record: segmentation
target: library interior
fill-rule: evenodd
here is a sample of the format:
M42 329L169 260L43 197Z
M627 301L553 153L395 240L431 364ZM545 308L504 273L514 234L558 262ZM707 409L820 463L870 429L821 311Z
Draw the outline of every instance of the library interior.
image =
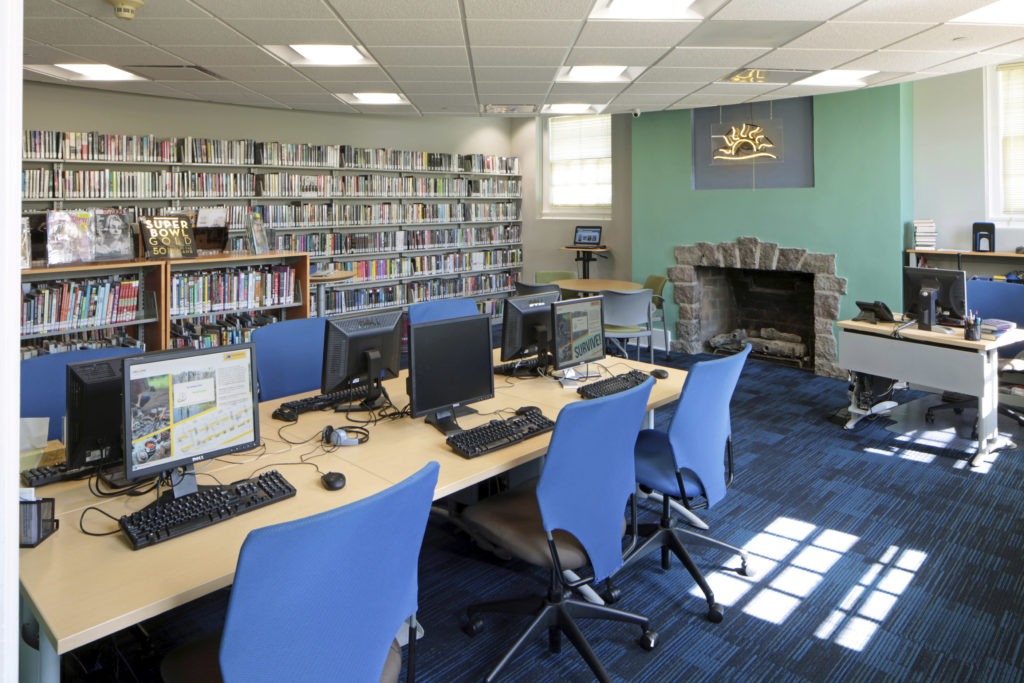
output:
M2 314L19 346L0 361L0 374L21 388L5 417L3 482L16 489L0 512L0 679L24 681L369 680L1016 680L1023 677L1024 584L1019 580L1024 418L1024 8L1014 0L781 0L574 0L567 2L288 0L22 0L5 7L0 79L5 91L0 204L19 239L5 242L20 308Z

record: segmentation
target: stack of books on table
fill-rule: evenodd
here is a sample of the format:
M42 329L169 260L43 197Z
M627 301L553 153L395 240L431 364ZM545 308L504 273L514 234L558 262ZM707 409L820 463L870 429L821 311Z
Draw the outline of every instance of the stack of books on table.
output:
M1017 328L1016 322L995 318L986 318L982 320L982 338L993 339L999 336L1009 330Z
M936 250L937 232L934 220L928 219L919 219L914 221L915 234L914 232L915 249L922 250Z

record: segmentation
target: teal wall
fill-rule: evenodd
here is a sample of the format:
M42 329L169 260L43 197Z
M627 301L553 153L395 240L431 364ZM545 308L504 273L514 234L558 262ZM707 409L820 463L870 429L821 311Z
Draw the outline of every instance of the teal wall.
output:
M699 242L722 242L745 236L820 253L836 254L837 275L847 279L847 295L842 298L840 318L852 317L856 312L855 300L884 300L897 310L902 304L901 285L905 224L912 219L912 102L910 86L900 85L814 97L814 144L815 188L752 190L693 190L691 158L691 117L688 111L648 113L632 121L632 223L633 279L641 282L648 273L663 273L674 264L674 247ZM678 313L673 305L669 311L671 324Z

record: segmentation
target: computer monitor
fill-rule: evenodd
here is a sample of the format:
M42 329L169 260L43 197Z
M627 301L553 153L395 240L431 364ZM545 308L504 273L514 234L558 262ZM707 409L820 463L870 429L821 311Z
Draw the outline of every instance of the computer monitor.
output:
M905 266L903 270L903 307L905 315L918 321L919 329L930 329L932 325L944 322L952 322L961 324L967 313L966 286L966 273L961 270L913 267Z
M468 404L494 397L494 387L490 317L484 314L415 324L409 327L409 368L408 387L411 415L415 417L427 416L426 422L446 434L457 432L460 428L456 420L458 416L475 412Z
M67 464L72 468L94 467L109 484L118 485L123 483L123 453L122 438L123 420L121 398L123 387L123 356L68 364L67 371L65 447Z
M554 291L528 295L505 298L503 308L501 349L500 357L503 362L517 360L537 355L539 366L545 366L549 363L550 341L551 304L560 300L560 292Z
M125 478L130 481L161 476L170 478L175 498L197 491L193 467L195 463L228 454L252 449L260 444L258 403L253 343L237 345L155 352L123 358L123 401ZM176 469L183 469L180 477L173 474Z
M605 348L603 314L603 296L593 296L562 301L551 304L553 339L552 338L554 370L564 370L579 365L600 360L605 357Z
M359 406L364 410L379 407L383 404L384 394L381 382L385 373L390 377L397 377L400 369L402 311L390 311L380 313L328 320L325 326L323 354L321 392L325 394L367 384L369 393Z

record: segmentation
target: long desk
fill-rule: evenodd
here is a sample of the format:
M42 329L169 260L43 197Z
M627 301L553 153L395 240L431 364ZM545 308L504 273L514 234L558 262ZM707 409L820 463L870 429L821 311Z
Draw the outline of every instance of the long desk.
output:
M998 354L999 348L1024 341L1024 330L1013 329L992 340L971 341L964 339L962 330L954 329L952 334L939 331L922 331L913 326L901 330L898 338L892 335L900 323L877 323L849 320L839 322L839 366L845 369L908 382L927 390L956 392L978 397L978 448L970 463L975 465L989 454L998 442L997 410L999 401ZM851 413L856 413L857 407L851 404Z
M297 496L154 546L133 552L121 532L106 536L90 536L79 530L79 518L85 508L98 507L116 518L146 506L155 496L95 498L84 482L66 482L39 489L38 494L55 498L59 530L37 547L20 551L20 576L23 599L40 626L40 680L58 681L60 655L232 584L240 544L252 529L303 517L359 500L401 481L431 460L441 463L435 500L543 456L551 436L542 435L481 457L466 460L450 450L442 434L422 420L405 417L371 426L368 444L318 451L319 439L305 441L328 426L346 425L345 415L331 412L304 413L295 424L271 419L272 411L291 396L260 404L261 434L266 452L228 456L197 465L199 483L232 482L274 465L297 489ZM495 376L495 398L472 405L480 414L458 418L463 429L494 419L491 412L533 404L554 420L563 406L580 399L575 391L549 379L516 379ZM687 373L669 368L669 378L656 381L647 408L653 409L676 400ZM298 464L302 458L316 463L320 471L341 471L347 476L346 488L330 492L322 487L318 470L309 464ZM82 522L90 532L116 531L117 524L97 511L89 511ZM384 382L391 399L400 408L408 404L404 371L400 378ZM653 365L610 357L599 363L616 375L634 367L648 372Z

